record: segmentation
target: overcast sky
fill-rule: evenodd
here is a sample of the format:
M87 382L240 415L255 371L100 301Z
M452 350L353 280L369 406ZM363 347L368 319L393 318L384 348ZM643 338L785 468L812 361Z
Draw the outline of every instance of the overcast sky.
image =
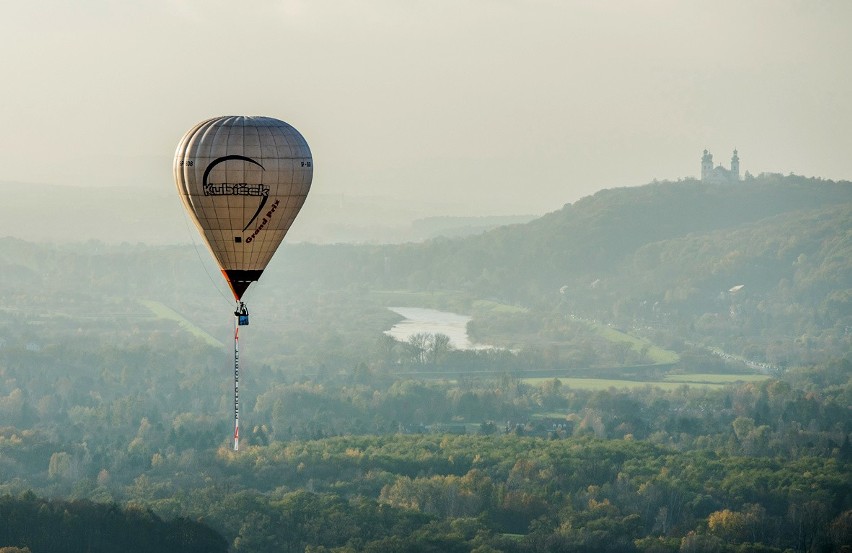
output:
M852 2L809 0L723 1L625 0L245 0L43 0L4 2L0 28L2 89L0 107L0 180L100 186L126 184L173 190L171 162L178 139L197 121L216 115L268 115L288 121L301 131L313 149L315 164L314 192L460 206L472 213L544 213L600 189L697 175L704 147L727 167L733 147L738 147L743 170L793 173L837 179L852 179Z

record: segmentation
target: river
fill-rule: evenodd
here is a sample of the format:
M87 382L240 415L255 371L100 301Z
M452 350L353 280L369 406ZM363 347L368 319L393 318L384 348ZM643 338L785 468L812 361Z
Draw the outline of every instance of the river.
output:
M470 316L424 308L412 307L389 307L390 310L406 318L384 333L399 341L406 342L410 337L419 333L440 334L447 335L453 348L458 350L485 349L490 346L475 344L471 342L467 333L466 325L471 320Z

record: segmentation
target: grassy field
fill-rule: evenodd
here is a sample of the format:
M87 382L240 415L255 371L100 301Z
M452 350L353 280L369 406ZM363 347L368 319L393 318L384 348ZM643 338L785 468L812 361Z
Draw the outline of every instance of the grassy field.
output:
M671 382L693 384L729 384L735 382L760 382L769 378L769 376L760 374L670 374L665 377L665 382Z
M608 379L580 378L558 378L563 384L573 388L591 390L605 390L611 388L639 388L647 386L657 387L666 390L676 389L685 385L699 387L721 388L727 385L739 382L759 382L770 377L763 375L687 374L680 375L667 375L663 380L653 381L639 381ZM532 385L540 385L548 380L552 382L553 378L529 378L522 381Z
M475 300L472 306L475 311L483 312L504 313L523 313L528 311L526 308L498 302L493 300Z
M153 300L140 300L140 303L146 307L157 317L177 322L179 326L209 344L216 347L226 347L223 343L214 337L195 325L178 313L161 303Z
M647 347L647 355L651 362L657 364L670 364L679 362L679 357L677 353L660 347L645 339L635 337L605 325L589 322L590 327L599 335L612 342L626 342L630 343L634 351L640 352Z

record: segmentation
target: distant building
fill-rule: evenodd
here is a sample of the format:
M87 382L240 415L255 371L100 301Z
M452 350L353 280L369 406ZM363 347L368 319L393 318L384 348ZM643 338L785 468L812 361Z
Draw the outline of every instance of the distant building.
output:
M719 184L740 182L740 169L738 153L735 148L731 160L730 169L724 168L721 164L715 167L713 165L713 156L705 149L703 153L701 168L701 181L707 183Z

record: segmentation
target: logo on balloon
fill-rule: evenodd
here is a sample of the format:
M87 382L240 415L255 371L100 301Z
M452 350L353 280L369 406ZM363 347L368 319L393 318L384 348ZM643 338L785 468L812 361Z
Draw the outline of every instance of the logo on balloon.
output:
M245 156L235 154L221 157L216 159L210 163L203 173L202 186L204 196L251 196L260 197L261 200L256 212L242 230L244 231L255 221L267 202L269 197L270 187L264 184L232 183L208 183L208 177L214 167L221 163L234 160L242 161L258 165L262 170L266 169L258 162Z
M272 215L277 209L281 200L277 199L273 203L270 210L268 211L266 215L251 235L247 237L245 241L247 244L252 242L257 235L263 230L272 217Z

